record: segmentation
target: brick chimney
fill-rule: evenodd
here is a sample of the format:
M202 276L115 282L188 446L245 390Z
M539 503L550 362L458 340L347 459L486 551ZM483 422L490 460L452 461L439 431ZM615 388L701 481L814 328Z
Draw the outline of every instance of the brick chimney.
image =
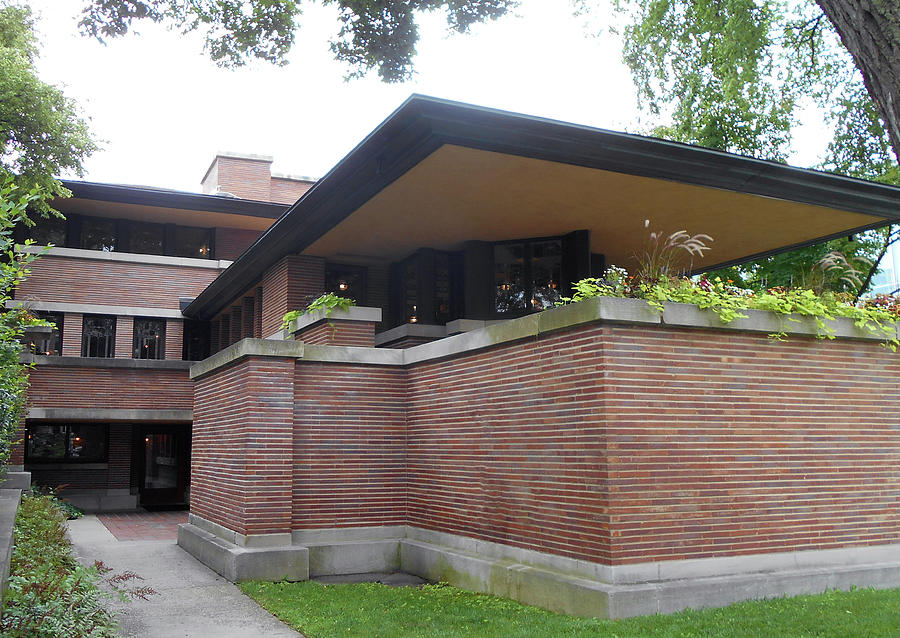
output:
M221 152L216 155L201 181L203 194L229 195L244 199L288 204L292 204L316 182L312 179L286 175L272 175L271 167L274 158L270 156Z

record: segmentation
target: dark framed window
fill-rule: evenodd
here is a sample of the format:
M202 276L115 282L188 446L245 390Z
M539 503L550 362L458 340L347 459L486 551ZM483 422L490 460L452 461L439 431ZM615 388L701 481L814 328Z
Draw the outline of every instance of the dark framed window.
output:
M562 238L550 238L522 241L494 243L494 310L497 315L514 316L553 307L561 299L562 259Z
M136 318L134 322L133 337L133 359L165 359L165 321L158 319L142 319Z
M103 315L84 315L83 320L82 347L82 357L90 357L113 358L115 353L115 339L116 317Z
M185 320L184 323L182 359L189 361L200 361L210 356L211 341L211 323L207 321L191 320Z
M128 252L141 254L164 255L165 233L165 226L162 224L131 222L128 227Z
M40 217L35 220L35 225L25 231L26 236L34 241L35 244L40 245L66 246L67 238L67 223L65 219L52 215L48 217Z
M86 217L81 220L81 249L95 250L107 252L114 252L117 248L117 225L114 219L90 217Z
M174 256L191 258L208 259L212 258L211 244L212 245L210 228L201 228L176 226L174 236Z
M43 336L34 340L31 345L32 352L41 355L58 356L62 354L62 339L64 319L64 314L41 311L33 311L33 314L37 317L53 323L54 325L53 330L49 335Z
M104 424L28 424L25 451L26 461L49 462L105 462L108 458L108 426Z
M325 292L329 292L342 297L353 299L356 304L361 306L367 303L366 299L367 269L361 266L334 264L325 264Z

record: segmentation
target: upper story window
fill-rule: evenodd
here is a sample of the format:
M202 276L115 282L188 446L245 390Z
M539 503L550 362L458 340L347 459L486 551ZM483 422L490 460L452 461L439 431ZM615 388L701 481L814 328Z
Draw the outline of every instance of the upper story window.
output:
M43 355L58 356L62 354L62 341L64 314L40 311L33 311L34 316L52 322L54 326L52 333L34 340L31 345L32 352L39 355Z
M179 226L175 228L174 252L172 254L179 257L187 257L207 259L211 257L211 229Z
M135 319L133 335L133 359L165 359L165 321L156 319Z
M498 243L494 245L494 275L495 289L494 310L498 315L512 315L552 308L561 299L562 255L562 239L542 239L535 240Z
M210 322L206 321L185 320L183 326L183 340L182 359L188 361L199 361L207 358L210 354L210 347L211 329Z
M165 226L162 224L131 222L128 229L129 233L128 252L143 254L160 255L164 255L165 239Z
M115 339L116 317L103 315L84 315L83 320L82 347L81 357L113 358L115 353Z
M214 258L214 229L99 217L94 217L71 214L64 219L54 217L37 219L35 225L29 228L16 228L16 240L21 242L27 238L34 240L35 244L103 251L209 259Z
M113 252L117 250L118 237L116 225L116 221L112 219L87 217L83 219L81 225L81 236L80 247L89 250L95 250L107 252Z

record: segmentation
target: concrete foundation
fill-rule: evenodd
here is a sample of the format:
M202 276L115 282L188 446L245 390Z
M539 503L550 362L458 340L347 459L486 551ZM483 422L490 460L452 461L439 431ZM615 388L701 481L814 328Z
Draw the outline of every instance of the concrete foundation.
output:
M180 525L178 545L230 580L297 580L330 575L401 571L429 580L446 582L470 590L494 594L563 613L590 617L619 618L659 613L671 613L688 608L718 607L740 601L791 595L820 593L828 589L848 589L855 586L883 588L900 587L900 545L848 548L608 566L407 526L294 531L291 544L274 547L243 547L222 538L230 531L192 515L190 524Z
M86 513L122 512L129 511L136 511L139 507L139 496L135 494L130 494L129 490L124 489L98 490L66 490L60 492L58 496Z

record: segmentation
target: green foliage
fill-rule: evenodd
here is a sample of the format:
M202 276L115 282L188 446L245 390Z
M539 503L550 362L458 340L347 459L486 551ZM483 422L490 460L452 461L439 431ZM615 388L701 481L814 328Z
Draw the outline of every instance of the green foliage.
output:
M275 615L310 638L557 638L643 638L647 637L716 638L779 638L867 636L890 636L896 634L896 620L900 612L900 590L880 590L830 591L823 594L745 602L718 609L691 610L669 615L654 615L615 621L567 616L493 596L470 592L442 584L397 588L373 583L329 585L309 581L297 583L274 583L250 582L240 584L242 590Z
M9 587L5 593L3 612L0 621L3 636L11 638L103 638L115 636L115 623L101 605L102 595L97 586L99 577L96 569L84 568L73 559L65 531L66 514L59 509L54 498L48 495L24 496L17 515L14 532L14 546L10 569Z
M45 323L34 319L24 307L18 307L0 313L0 468L7 463L14 438L19 426L21 412L24 406L25 392L28 386L28 368L20 363L19 356L21 349L19 338L26 326ZM40 200L40 195L36 188L26 192L13 184L10 178L0 182L0 264L0 308L5 307L6 302L11 300L13 292L29 273L29 266L38 256L34 254L17 254L14 249L13 228L20 223L28 223L27 212L28 206Z
M33 27L33 19L29 8L0 2L0 118L0 182L14 177L21 192L35 192L40 196L32 204L45 209L50 198L67 193L55 177L66 170L81 175L81 164L97 147L89 135L86 122L80 117L73 101L65 97L59 89L43 82L38 78L35 63L38 53L38 46Z
M167 24L185 32L201 29L206 33L206 49L217 64L227 67L240 66L254 58L285 65L301 16L300 3L295 0L268 0L264 2L246 2L242 0L194 0L187 2L176 0L90 0L83 13L80 25L84 33L100 40L123 35L132 30L134 23L143 20ZM516 4L515 0L347 0L320 0L321 4L338 6L341 28L330 46L336 58L351 65L351 77L363 75L374 68L382 79L390 83L411 78L418 33L415 14L427 11L441 11L446 14L449 30L464 33L475 23L500 17Z
M900 298L882 296L855 304L851 295L827 291L820 294L808 289L775 287L762 291L754 291L735 286L731 280L723 281L720 277L678 278L672 277L649 281L633 280L622 268L610 267L602 278L586 278L573 285L573 297L564 297L561 303L572 303L595 297L624 297L644 299L661 312L665 302L689 303L714 312L726 324L746 316L742 310L762 310L790 316L803 316L813 318L817 327L817 335L821 338L834 338L833 329L825 322L840 317L850 318L858 328L884 339L885 345L896 351L899 344L896 328L900 318Z
M329 317L335 309L345 311L356 304L354 300L336 295L329 292L321 295L310 303L304 310L293 310L286 313L283 317L282 324L280 329L284 330L288 329L291 323L302 315L308 314L317 310L324 310L324 317Z
M73 520L81 518L84 514L78 507L60 498L57 494L57 489L49 488L35 484L32 484L31 488L32 494L44 496L51 498L55 506L66 516L67 520Z

